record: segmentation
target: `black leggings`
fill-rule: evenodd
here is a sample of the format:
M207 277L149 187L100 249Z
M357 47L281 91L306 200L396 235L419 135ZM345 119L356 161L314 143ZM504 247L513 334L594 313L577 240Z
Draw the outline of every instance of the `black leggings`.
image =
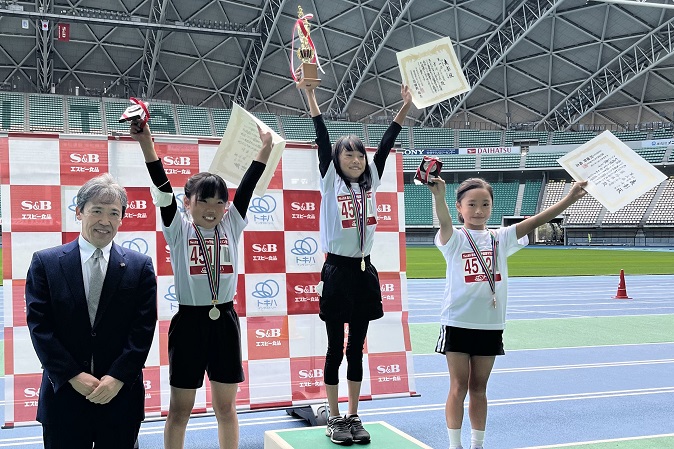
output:
M349 323L347 345L346 349L347 367L347 380L358 382L362 381L363 375L363 368L362 364L364 344L369 324L369 321L362 321ZM343 359L344 335L344 324L340 322L330 322L326 321L326 326L328 341L328 347L325 361L324 374L324 380L327 385L337 385L339 382L339 368Z

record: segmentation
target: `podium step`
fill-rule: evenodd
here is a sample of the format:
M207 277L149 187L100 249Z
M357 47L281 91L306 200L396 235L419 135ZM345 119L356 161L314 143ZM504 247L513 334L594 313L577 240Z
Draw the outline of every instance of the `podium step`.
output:
M332 443L325 433L325 426L265 431L264 438L264 449L335 449L342 446ZM432 448L388 424L381 422L363 423L365 428L371 435L371 443L362 447L370 449L432 449ZM358 448L362 445L352 445L351 448Z

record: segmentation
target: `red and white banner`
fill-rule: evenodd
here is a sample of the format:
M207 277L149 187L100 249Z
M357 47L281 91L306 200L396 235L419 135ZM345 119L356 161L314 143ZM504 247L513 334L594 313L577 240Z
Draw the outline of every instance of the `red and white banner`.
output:
M5 426L34 423L42 367L33 350L25 317L25 277L33 252L73 240L81 230L75 215L75 198L78 188L88 179L108 170L127 190L130 203L115 241L123 246L152 256L157 275L159 324L145 370L146 408L148 417L167 414L169 401L167 334L170 320L178 307L168 249L160 228L160 219L149 193L149 178L137 143L127 138L118 139L88 135L12 134L0 137L0 192L2 196L5 324ZM253 196L247 215L249 223L241 240L239 276L235 307L240 316L246 381L240 385L236 404L240 410L311 404L326 398L323 371L327 340L324 324L318 317L318 296L316 289L323 261L318 224L320 199L317 150L305 144L289 142L265 196ZM402 153L389 157L378 195L377 232L371 258L380 274L385 317L370 324L364 359L363 399L410 395L415 389L407 313ZM157 137L156 145L181 206L184 182L194 174L208 169L218 144L215 140ZM197 393L196 412L213 410L207 381ZM346 400L345 364L341 366L340 398Z

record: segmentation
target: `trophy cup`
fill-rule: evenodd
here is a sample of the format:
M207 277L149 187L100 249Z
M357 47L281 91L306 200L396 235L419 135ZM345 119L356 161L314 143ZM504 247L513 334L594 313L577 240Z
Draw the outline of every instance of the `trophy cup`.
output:
M297 89L304 89L312 87L316 87L321 83L317 73L318 65L315 48L310 36L310 26L308 20L314 16L310 14L305 15L301 6L298 6L298 19L295 26L295 30L299 29L300 46L295 53L302 62L299 68L299 80L297 77L294 70L292 74L296 82Z

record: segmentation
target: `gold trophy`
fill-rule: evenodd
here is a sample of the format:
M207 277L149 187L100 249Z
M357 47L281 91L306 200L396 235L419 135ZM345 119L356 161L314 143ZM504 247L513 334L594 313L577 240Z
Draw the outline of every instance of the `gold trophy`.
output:
M302 62L299 68L299 79L296 79L296 87L299 89L305 89L318 86L321 80L318 78L317 65L314 61L316 55L314 46L310 38L310 26L301 6L298 6L298 20L295 26L299 28L300 47L296 51L297 56Z

